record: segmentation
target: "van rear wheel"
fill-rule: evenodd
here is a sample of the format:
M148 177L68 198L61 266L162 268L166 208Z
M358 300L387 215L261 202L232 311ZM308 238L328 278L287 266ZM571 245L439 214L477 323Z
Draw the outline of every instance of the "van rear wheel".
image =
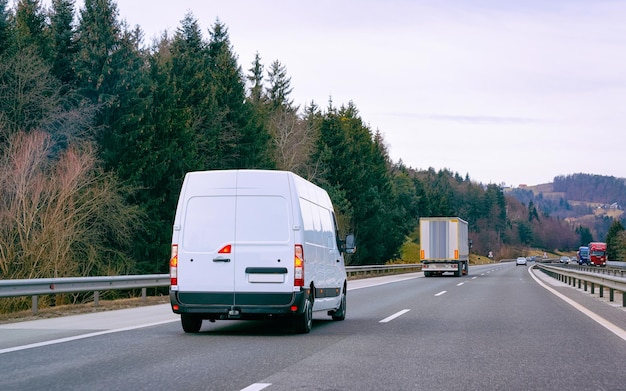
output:
M200 331L202 323L202 318L198 316L190 314L181 314L181 322L183 330L187 333L197 333Z
M345 287L344 289L344 293L342 293L342 296L340 306L338 309L331 313L332 319L336 321L340 321L345 320L346 314L346 298Z
M312 304L310 298L306 297L304 304L304 309L303 313L295 316L294 321L294 326L296 333L301 333L301 334L310 332L312 328L312 316L313 318L312 309Z

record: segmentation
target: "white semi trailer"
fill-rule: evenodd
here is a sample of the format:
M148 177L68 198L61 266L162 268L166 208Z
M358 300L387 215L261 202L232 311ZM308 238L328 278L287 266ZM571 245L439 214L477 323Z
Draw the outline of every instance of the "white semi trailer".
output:
M451 272L458 277L468 274L469 256L468 223L458 217L428 217L426 218L420 218L420 256L422 264L422 268L425 277L438 276L442 275L447 272Z

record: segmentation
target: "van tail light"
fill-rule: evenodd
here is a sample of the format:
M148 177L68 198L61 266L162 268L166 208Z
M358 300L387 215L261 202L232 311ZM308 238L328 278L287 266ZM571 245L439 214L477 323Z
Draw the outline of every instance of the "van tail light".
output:
M170 285L173 286L177 286L177 279L178 257L178 246L177 244L173 244L171 249L170 268Z
M303 287L304 285L304 262L303 249L302 245L295 245L294 268L294 286L298 286Z

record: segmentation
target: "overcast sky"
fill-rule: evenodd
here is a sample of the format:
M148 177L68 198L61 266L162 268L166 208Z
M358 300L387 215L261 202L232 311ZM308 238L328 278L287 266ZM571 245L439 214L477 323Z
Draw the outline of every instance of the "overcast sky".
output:
M162 31L175 32L187 12L192 12L208 40L208 30L218 18L227 26L233 48L245 74L258 51L267 70L275 59L285 66L291 79L294 103L302 106L313 101L325 109L331 97L335 107L353 101L365 123L383 133L391 158L417 169L446 168L480 182L512 185L550 183L555 176L582 173L626 177L626 1L590 0L383 0L315 0L305 1L283 0L117 0L120 18L145 30L147 44Z

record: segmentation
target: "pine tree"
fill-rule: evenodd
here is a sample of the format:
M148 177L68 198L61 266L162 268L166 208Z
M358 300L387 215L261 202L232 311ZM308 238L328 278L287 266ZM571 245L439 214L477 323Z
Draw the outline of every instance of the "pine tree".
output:
M50 47L49 41L47 36L45 15L39 0L19 0L16 11L15 18L15 25L17 36L17 40L18 48L25 48L29 47L44 59L48 58Z
M217 159L210 168L266 168L271 166L271 157L269 153L270 137L266 130L252 119L252 108L246 103L244 78L240 67L237 62L237 58L232 49L226 26L217 20L210 32L211 37L208 46L208 52L211 77L211 86L216 103L213 120L207 134L214 137L217 142L215 155Z
M607 249L607 260L618 260L618 255L620 250L623 245L620 241L620 234L626 230L621 222L621 220L614 220L609 229L606 237Z
M287 75L286 67L277 60L272 63L268 72L268 77L269 85L267 89L267 96L271 110L274 111L280 108L288 110L294 110L293 106L293 101L289 99L289 97L292 91L291 80Z
M321 126L319 151L326 151L324 164L325 170L323 181L328 184L335 194L345 194L345 198L352 209L351 226L360 244L358 253L351 260L357 264L368 264L384 262L396 253L400 247L396 227L391 226L397 223L401 213L393 208L396 204L388 171L388 162L382 143L362 121L354 104L350 103L338 110L330 106ZM381 239L380 232L389 232L391 240Z
M136 170L135 181L144 190L135 194L134 201L144 209L147 222L144 232L136 238L135 257L138 262L138 269L144 273L162 273L167 271L167 263L161 261L167 258L171 233L171 211L175 210L178 196L185 172L192 170L195 163L194 135L188 125L188 111L181 104L180 91L174 88L171 49L171 42L164 36L148 59L148 74L150 83L148 105L145 111L145 125L135 144L136 152L136 162L129 162L129 170Z
M104 107L99 119L100 124L106 124L110 110L119 104L116 95L111 89L111 85L118 71L113 64L113 53L120 47L121 33L121 26L117 19L118 13L115 3L111 0L85 0L83 9L81 9L77 31L77 54L74 64L76 72L78 92L93 103Z
M8 8L8 0L0 0L0 60L11 45L10 38L12 34L11 24L10 17L10 11Z
M265 102L264 87L263 79L264 71L264 66L261 62L260 54L257 51L255 54L255 58L252 64L252 67L248 69L249 73L247 77L250 84L250 91L248 99L252 104L254 106L261 105Z
M52 50L52 72L62 83L67 84L73 83L75 79L74 71L72 67L76 50L74 39L75 32L73 28L74 4L74 0L53 0L52 5L52 10L50 18L51 26L50 25Z
M207 45L204 41L197 21L192 14L188 13L181 22L171 42L166 46L162 41L159 56L162 67L168 67L171 76L167 78L167 85L175 99L172 106L178 112L174 114L178 120L175 126L179 127L178 131L190 132L193 136L193 141L186 146L191 170L205 170L214 166L216 140L209 133L210 124L215 115L216 107L215 97L210 87L211 81L208 58Z

